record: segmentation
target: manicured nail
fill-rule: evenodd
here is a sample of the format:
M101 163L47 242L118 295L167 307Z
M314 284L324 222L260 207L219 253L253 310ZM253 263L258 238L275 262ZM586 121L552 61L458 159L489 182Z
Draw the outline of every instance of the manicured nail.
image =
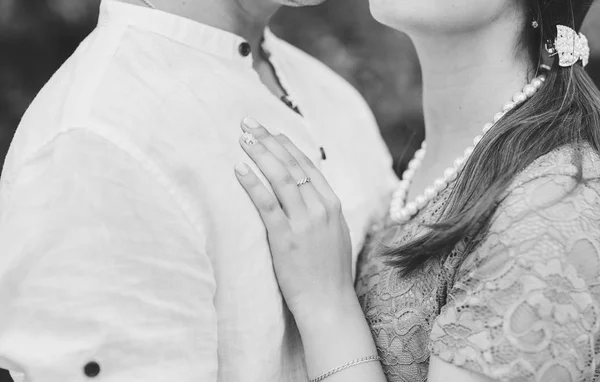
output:
M251 133L244 133L242 136L243 141L247 146L251 146L257 143L258 142Z
M244 163L239 163L235 168L236 172L242 176L244 176L248 174L250 170L249 166L248 165Z
M250 129L256 129L261 127L260 123L253 118L251 117L246 117L243 121L244 125Z

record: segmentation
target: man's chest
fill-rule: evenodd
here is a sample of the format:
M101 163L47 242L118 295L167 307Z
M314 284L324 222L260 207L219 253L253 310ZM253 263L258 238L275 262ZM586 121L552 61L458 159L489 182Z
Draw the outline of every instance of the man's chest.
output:
M307 155L323 173L340 198L358 250L363 241L366 231L383 210L388 201L381 197L387 193L389 169L383 161L373 160L373 156L379 158L384 157L384 153L379 152L372 156L368 155L369 145L361 136L365 121L351 116L360 114L347 110L343 111L332 102L315 96L313 100L306 94L300 93L298 97L304 101L299 104L300 114L274 96L261 82L242 77L235 81L228 80L220 88L214 83L207 87L217 90L208 94L201 92L200 86L195 86L198 106L206 109L206 121L199 121L196 129L206 130L202 133L194 132L192 139L184 133L175 138L172 134L168 139L178 139L178 155L190 158L181 160L180 164L189 166L185 173L198 179L191 182L179 176L183 187L200 189L210 195L203 199L211 201L207 207L210 214L220 221L227 221L226 216L235 216L234 221L227 222L229 227L235 226L241 211L253 217L257 217L252 205L235 178L232 170L239 162L246 162L267 183L264 177L238 144L243 132L240 125L244 118L251 117L257 120L273 133L282 133L289 137L295 145ZM371 146L372 151L382 148Z

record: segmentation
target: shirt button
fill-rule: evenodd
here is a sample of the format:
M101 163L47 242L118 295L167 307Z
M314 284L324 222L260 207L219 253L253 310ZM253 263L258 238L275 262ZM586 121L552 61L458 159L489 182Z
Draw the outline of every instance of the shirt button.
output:
M244 42L240 44L238 48L240 54L244 57L246 57L250 55L251 53L251 46L248 42Z
M100 365L96 362L91 361L93 362L88 362L84 367L84 371L85 375L92 378L98 376L100 372Z

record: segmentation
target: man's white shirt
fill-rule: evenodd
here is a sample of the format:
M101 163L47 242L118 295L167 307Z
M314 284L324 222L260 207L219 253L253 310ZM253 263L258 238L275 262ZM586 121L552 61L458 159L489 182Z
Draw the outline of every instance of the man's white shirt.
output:
M319 166L340 197L351 232L355 257L369 229L385 212L389 196L397 181L391 169L391 160L369 108L353 88L319 62L266 31L264 45L282 83L303 114L292 111L260 82L242 37L163 12L109 0L103 0L98 26L41 91L19 125L3 168L0 195L0 366L23 374L27 382L86 381L95 377L103 381L209 381L305 382L306 375L299 336L278 289L264 227L254 207L234 176L234 165L250 161L239 145L240 121L248 115L286 134ZM328 158L322 159L321 146Z

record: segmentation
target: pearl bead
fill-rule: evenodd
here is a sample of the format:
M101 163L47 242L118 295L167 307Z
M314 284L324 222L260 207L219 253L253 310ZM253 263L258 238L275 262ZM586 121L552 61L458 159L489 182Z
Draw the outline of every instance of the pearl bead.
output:
M524 87L523 92L528 98L530 98L535 94L537 90L533 85L529 84Z
M422 194L415 199L415 203L418 209L422 209L427 203L428 201Z
M402 175L402 179L405 180L409 181L413 177L414 173L414 170L410 169L407 169Z
M454 163L454 167L458 170L464 163L465 159L462 157L458 157L460 158L455 159Z
M451 167L448 167L444 172L444 177L449 181L453 181L456 176L457 172L455 168Z
M478 145L480 141L481 141L483 137L482 135L479 135L475 137L473 142L474 146Z
M433 199L436 195L437 193L435 188L430 186L431 187L427 187L424 192L424 196L429 200Z
M496 123L506 114L503 112L499 112L494 115L494 122Z
M425 155L426 151L427 150L421 149L420 149L416 151L414 156L416 160L422 160Z
M469 158L472 154L474 150L474 147L468 147L464 152L464 156L465 158Z
M527 96L524 93L520 92L518 93L516 93L513 97L513 101L517 104L519 104L524 102L527 100Z
M543 81L538 78L534 78L531 82L531 85L535 87L537 89L541 88L542 84L543 86Z
M403 221L408 221L411 216L411 215L408 210L403 210L400 214L400 219Z
M513 109L516 105L515 103L511 101L512 102L507 102L503 107L503 111L506 112L507 112Z
M483 132L486 133L495 125L492 123L486 123L483 128Z
M545 75L541 75L538 77L541 82L542 80L542 83L546 81L546 77Z
M413 202L410 203L406 205L405 211L407 211L410 216L415 215L418 210L417 205Z
M438 193L442 191L447 187L448 183L445 179L441 178L439 178L435 180L434 184L434 188Z
M420 161L411 160L408 165L408 169L414 170L420 165Z

